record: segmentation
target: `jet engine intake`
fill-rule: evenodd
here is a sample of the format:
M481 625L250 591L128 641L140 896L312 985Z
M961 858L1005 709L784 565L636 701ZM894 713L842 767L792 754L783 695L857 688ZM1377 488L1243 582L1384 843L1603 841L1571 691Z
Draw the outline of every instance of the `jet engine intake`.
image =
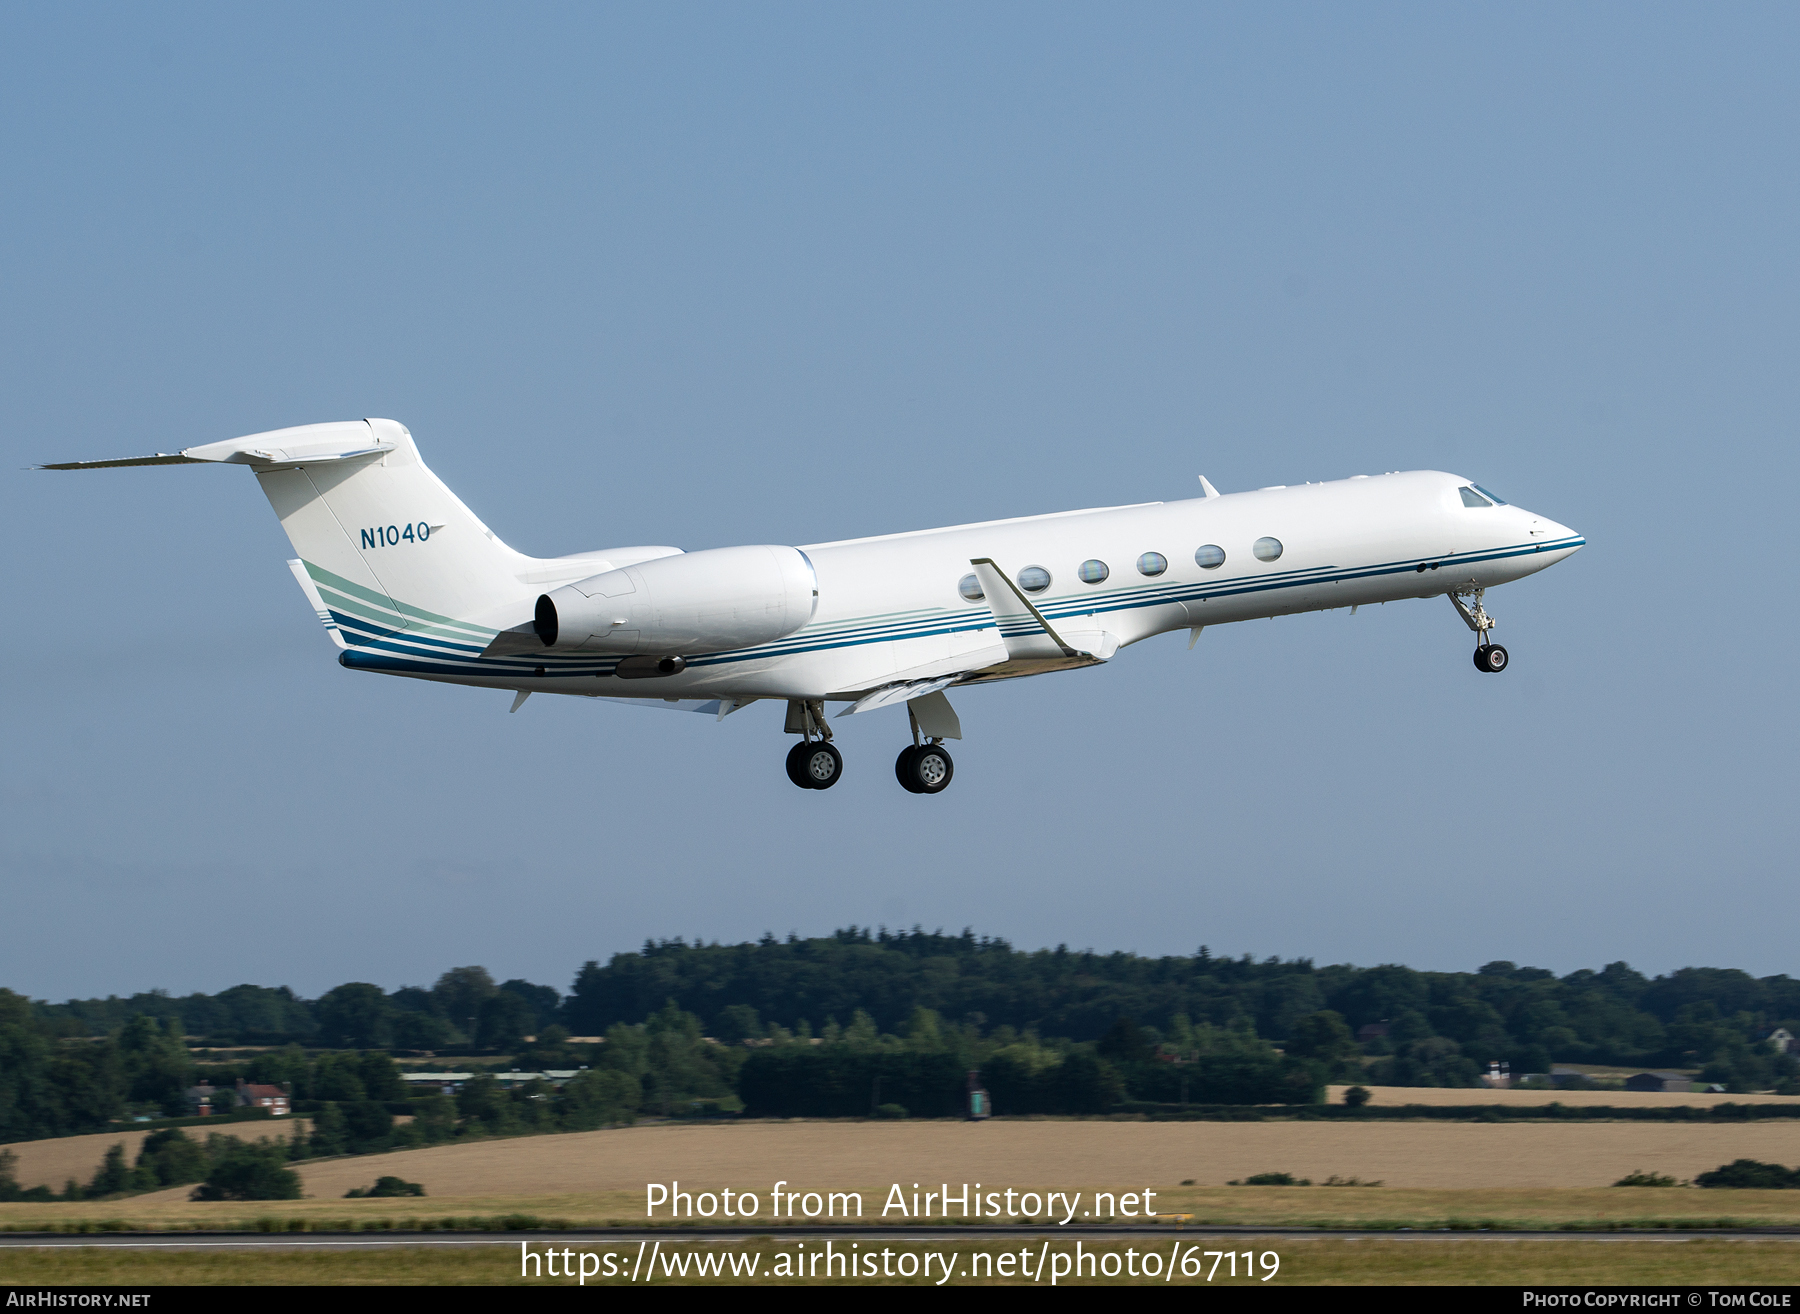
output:
M715 549L662 557L599 574L539 596L532 626L543 645L556 651L617 654L696 654L734 650L769 643L795 633L811 620L817 605L817 579L810 560L798 548L760 545Z

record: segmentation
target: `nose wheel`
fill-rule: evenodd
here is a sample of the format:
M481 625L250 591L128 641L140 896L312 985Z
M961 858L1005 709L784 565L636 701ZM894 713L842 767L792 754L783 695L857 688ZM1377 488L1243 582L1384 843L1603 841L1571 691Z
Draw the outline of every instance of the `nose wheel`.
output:
M1482 602L1484 589L1470 588L1451 592L1447 595L1463 620L1477 636L1478 645L1473 654L1474 665L1480 672L1497 674L1506 669L1509 661L1507 650L1502 646L1489 642L1489 634L1496 622L1485 610ZM1463 601L1464 597L1473 598L1472 607Z

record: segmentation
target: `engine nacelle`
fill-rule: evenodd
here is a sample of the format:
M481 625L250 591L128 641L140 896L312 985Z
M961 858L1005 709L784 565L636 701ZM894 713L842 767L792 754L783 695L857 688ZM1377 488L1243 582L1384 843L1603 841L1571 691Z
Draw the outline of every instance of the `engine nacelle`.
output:
M544 646L564 652L689 655L732 650L769 643L794 633L808 623L817 607L817 579L810 560L799 549L783 546L748 546L706 550L663 557L599 574L539 596L533 625Z

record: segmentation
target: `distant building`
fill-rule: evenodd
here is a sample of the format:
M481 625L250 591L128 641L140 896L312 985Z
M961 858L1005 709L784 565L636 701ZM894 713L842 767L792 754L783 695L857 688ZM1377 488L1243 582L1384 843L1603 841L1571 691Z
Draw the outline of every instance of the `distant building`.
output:
M1360 1042L1387 1038L1390 1033L1390 1024L1386 1021L1364 1024L1356 1033L1356 1039Z
M978 1070L970 1069L967 1075L966 1093L967 1099L967 1120L974 1121L985 1120L991 1116L991 1104L989 1093L981 1083Z
M477 1074L471 1072L404 1072L401 1076L409 1091L454 1095ZM516 1070L491 1074L502 1087L509 1088L541 1080L559 1089L586 1068L523 1071Z
M1511 1088L1513 1082L1509 1065L1495 1061L1491 1061L1487 1073L1480 1078L1482 1085L1490 1088L1501 1089Z
M1584 1073L1574 1068L1559 1066L1553 1066L1549 1075L1550 1084L1559 1088L1582 1088L1591 1085L1590 1078Z
M1785 1054L1797 1052L1796 1037L1786 1029L1778 1027L1771 1031L1764 1037L1776 1052Z
M277 1085L247 1083L239 1077L236 1087L236 1103L254 1108L266 1109L272 1116L286 1116L290 1111L289 1095Z
M195 1116L205 1117L228 1112L235 1108L238 1102L238 1096L236 1090L215 1088L208 1082L203 1082L185 1091L186 1099Z
M1687 1074L1674 1072L1641 1072L1627 1078L1624 1084L1626 1089L1632 1091L1690 1093L1693 1082Z

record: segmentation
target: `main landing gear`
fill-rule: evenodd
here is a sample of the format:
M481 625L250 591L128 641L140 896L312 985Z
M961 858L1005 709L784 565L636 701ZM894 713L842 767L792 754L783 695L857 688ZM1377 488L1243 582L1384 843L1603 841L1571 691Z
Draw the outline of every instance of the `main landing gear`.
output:
M1477 636L1478 643L1473 655L1473 661L1477 671L1496 674L1505 670L1509 663L1509 654L1503 646L1489 642L1488 634L1497 622L1486 613L1482 601L1485 589L1471 587L1451 592L1448 596L1464 621ZM1473 597L1473 607L1464 603L1463 597Z
M801 735L801 741L792 746L785 759L788 777L798 788L828 790L841 778L845 758L831 741L831 731L824 718L822 702L790 701L786 731ZM909 705L914 744L902 750L895 764L896 777L903 788L914 794L938 794L948 786L954 773L954 762L940 737L923 736L917 716Z
M822 702L793 701L789 705L787 732L802 734L802 740L790 749L786 759L786 770L789 778L796 786L807 789L830 789L841 778L844 762L841 752L830 742L831 730L824 717Z
M902 750L895 763L896 776L902 787L914 794L937 794L947 787L953 775L954 765L949 753L939 742L910 746Z
M951 781L954 771L954 763L941 738L922 736L918 715L909 702L908 711L913 741L912 745L902 750L895 763L896 777L903 788L914 794L935 794L943 791Z
M843 766L843 754L832 744L824 739L810 742L803 741L794 745L787 755L786 768L790 780L798 787L812 789L829 789L841 777Z

